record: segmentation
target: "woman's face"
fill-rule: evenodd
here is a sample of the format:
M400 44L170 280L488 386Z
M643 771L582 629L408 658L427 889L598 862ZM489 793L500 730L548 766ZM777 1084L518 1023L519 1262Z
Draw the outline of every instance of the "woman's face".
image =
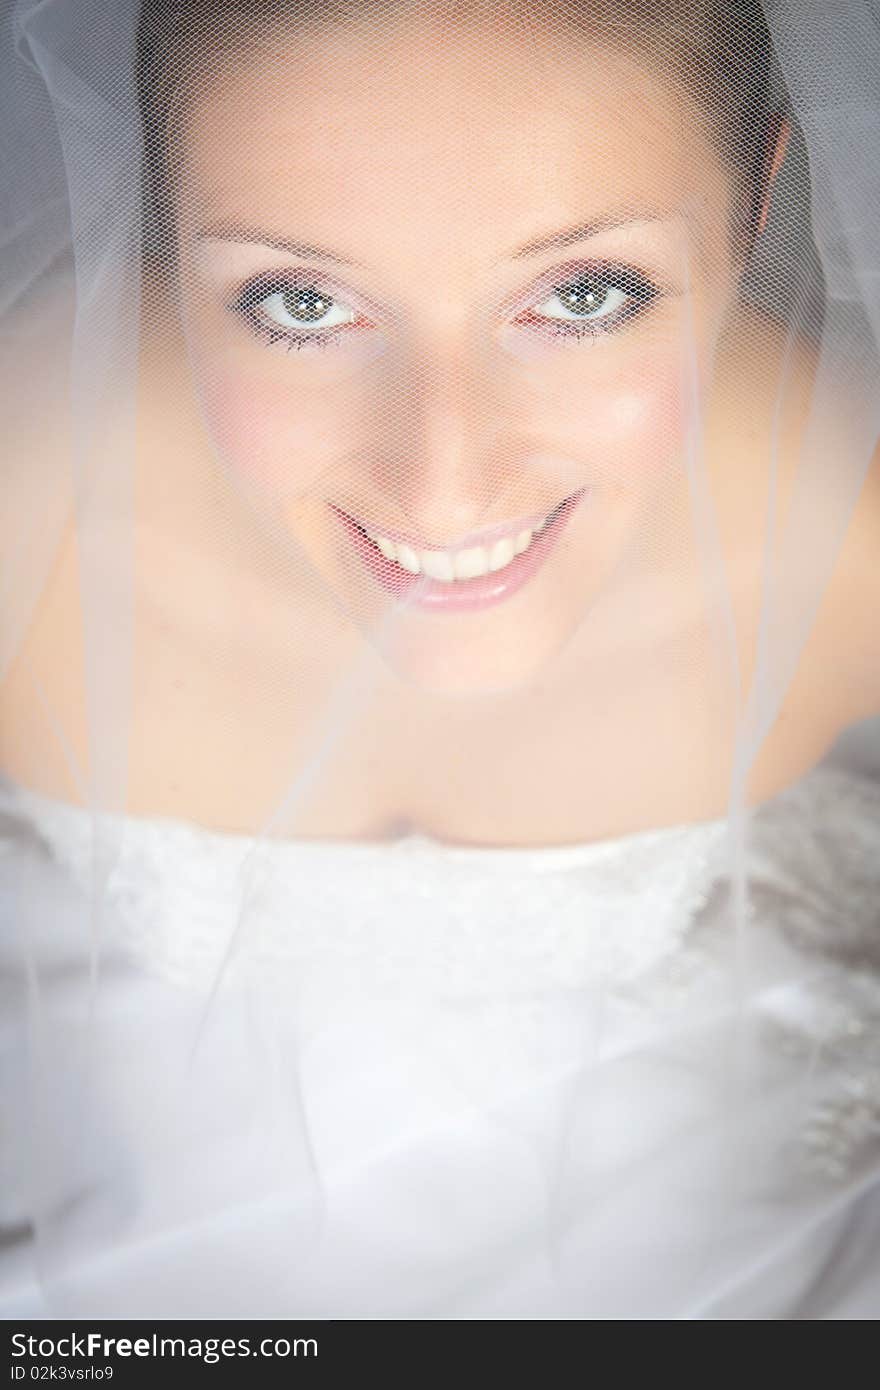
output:
M625 560L662 532L665 503L681 490L686 449L736 275L728 240L730 179L687 96L635 57L558 33L523 35L477 20L434 30L424 21L271 35L214 69L183 122L177 208L183 319L202 407L220 460L272 513L402 679L428 688L473 693L529 682L564 647L590 608L621 581Z

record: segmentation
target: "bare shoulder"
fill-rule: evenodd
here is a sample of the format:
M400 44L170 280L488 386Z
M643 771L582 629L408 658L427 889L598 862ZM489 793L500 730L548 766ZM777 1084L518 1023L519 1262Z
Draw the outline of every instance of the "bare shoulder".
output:
M875 443L868 457L853 459L851 486L853 494L848 521L844 520L849 499L843 496L839 502L843 531L828 589L827 598L816 627L829 663L834 662L840 674L841 690L840 729L859 719L880 714L880 537L880 444Z
M756 310L747 310L736 328L737 398L729 407L750 413L748 424L768 440L758 472L763 491L761 533L766 536L767 502L773 476L777 487L777 527L771 551L779 562L778 575L794 599L793 610L809 619L785 708L790 728L809 745L823 751L846 726L880 713L880 443L867 417L864 398L848 388L845 373L838 372L832 389L815 343L792 334L786 326Z
M72 454L72 398L69 367L75 308L71 281L61 274L5 314L0 327L0 378L3 401L2 467L3 485L0 507L0 542L4 596L0 629L0 771L28 785L65 783L64 756L53 735L66 733L66 660L75 654L77 627L70 605L59 607L58 593L75 589L75 559L70 544L74 507L74 474ZM64 634L52 660L44 636L48 632ZM46 711L60 712L60 729L46 718Z
M0 378L3 401L3 499L0 516L4 543L11 530L19 532L22 507L30 498L43 505L48 494L64 486L69 476L71 399L69 363L75 310L72 289L67 281L61 278L6 314L0 323Z

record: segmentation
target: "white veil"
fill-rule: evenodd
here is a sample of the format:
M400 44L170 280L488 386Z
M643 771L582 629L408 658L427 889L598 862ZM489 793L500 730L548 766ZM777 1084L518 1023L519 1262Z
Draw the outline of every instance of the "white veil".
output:
M736 0L518 3L5 0L0 48L0 323L5 433L0 673L10 731L3 735L4 1193L7 1308L46 1317L866 1317L879 1292L878 881L866 871L879 796L868 782L803 789L837 726L816 716L815 736L762 774L764 750L786 748L785 723L843 689L844 724L871 713L871 654L833 670L809 645L819 627L848 622L834 586L880 435L880 17L875 1ZM638 140L654 140L640 176L649 190L669 150L687 199L666 230L594 228L605 280L570 235L532 269L498 271L488 251L496 209L517 208L506 244L553 233L560 173L539 158L578 119L599 174L585 219L628 196ZM618 336L553 344L534 307L568 292L621 301ZM721 306L711 216L723 173L742 270ZM715 167L688 193L687 138L703 93ZM487 530L488 573L440 577L458 537ZM328 351L295 336L291 289L301 318L349 311ZM768 325L775 376L751 360L737 313ZM742 393L709 409L717 361L744 360ZM322 238L329 205L344 271L292 238ZM564 57L581 41L604 77L593 95ZM521 589L492 607L489 576L519 566ZM653 284L620 265L627 239L658 267ZM271 222L258 251L232 205ZM737 482L736 458L757 456L758 493ZM473 606L439 611L462 577ZM473 97L476 121L461 141L461 111ZM827 1300L813 1280L834 1259ZM430 271L439 291L416 300Z

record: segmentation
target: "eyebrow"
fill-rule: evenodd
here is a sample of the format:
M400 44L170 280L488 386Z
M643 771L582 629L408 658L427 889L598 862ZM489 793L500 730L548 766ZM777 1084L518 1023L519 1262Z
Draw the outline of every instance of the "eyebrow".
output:
M552 249L563 247L589 238L605 231L637 223L669 221L674 214L669 210L647 209L630 209L622 213L612 214L572 226L529 241L513 253L513 259L522 259Z
M196 236L199 241L217 240L260 245L295 256L333 261L339 264L357 266L362 264L350 258L342 256L331 250L308 243L281 238L267 231L226 224L217 224L203 227L198 229Z
M568 227L529 241L512 253L511 259L524 259L548 250L564 247L590 238L601 232L637 223L669 221L673 214L670 210L646 209L630 209L622 213L612 214ZM202 227L196 232L199 241L216 240L262 245L290 255L331 261L343 265L362 267L362 263L324 247L279 237L268 231L222 223Z

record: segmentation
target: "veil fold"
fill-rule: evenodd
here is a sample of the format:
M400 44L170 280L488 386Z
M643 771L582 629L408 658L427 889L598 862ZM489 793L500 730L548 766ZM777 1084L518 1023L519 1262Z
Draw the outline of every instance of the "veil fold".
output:
M701 432L705 326L697 313L646 333L631 400L665 346L685 430L680 458L657 425L658 483L625 513L613 459L585 441L591 392L598 435L618 349L602 342L550 350L517 332L488 341L490 291L451 366L421 342L379 274L337 273L387 335L312 354L244 341L260 305L315 314L327 300L315 278L283 282L277 245L246 295L217 307L149 201L158 181L194 226L204 211L190 185L191 105L231 102L216 178L277 166L283 183L293 141L260 149L260 121L313 91L301 130L325 133L328 180L354 129L368 170L381 129L379 179L412 148L412 203L396 209L393 271L417 257L408 227L433 197L430 155L444 169L450 139L425 116L464 32L501 110L514 30L534 49L534 73L559 56L538 31L578 5L403 5L434 37L423 42L424 102L407 96L389 5L215 4L217 51L203 5L131 0L3 0L0 21L0 339L4 403L0 695L10 713L0 780L4 1127L0 1223L11 1234L0 1285L7 1317L870 1318L880 1307L880 939L877 775L827 760L754 807L755 770L799 679L818 703L841 673L801 674L880 441L880 11L874 0L703 1L728 31L763 13L791 139L740 293L779 348L770 410L743 396L722 419L748 439L766 413L772 425L761 495L745 499ZM424 552L485 528L493 557L510 516L549 526L576 583L538 622L527 583L496 618L424 611L440 580L401 564L429 496L437 510ZM437 268L475 262L486 208L468 161L486 157L490 136L479 125L449 164L474 202L472 247L438 236ZM146 107L174 59L182 92L160 153ZM748 605L724 506L759 520ZM339 243L382 208L365 174L338 216ZM583 837L564 832L592 775L602 810ZM263 63L264 105L236 94L248 62ZM688 286L700 274L691 242L675 242L674 270ZM661 23L665 0L595 7ZM179 35L161 60L147 53L146 23ZM665 758L639 774L647 734ZM402 536L392 564L370 536ZM523 165L541 126L518 132ZM592 533L586 506L612 498ZM328 500L349 528L325 531ZM612 725L634 754L608 752ZM634 76L630 112L647 101Z

